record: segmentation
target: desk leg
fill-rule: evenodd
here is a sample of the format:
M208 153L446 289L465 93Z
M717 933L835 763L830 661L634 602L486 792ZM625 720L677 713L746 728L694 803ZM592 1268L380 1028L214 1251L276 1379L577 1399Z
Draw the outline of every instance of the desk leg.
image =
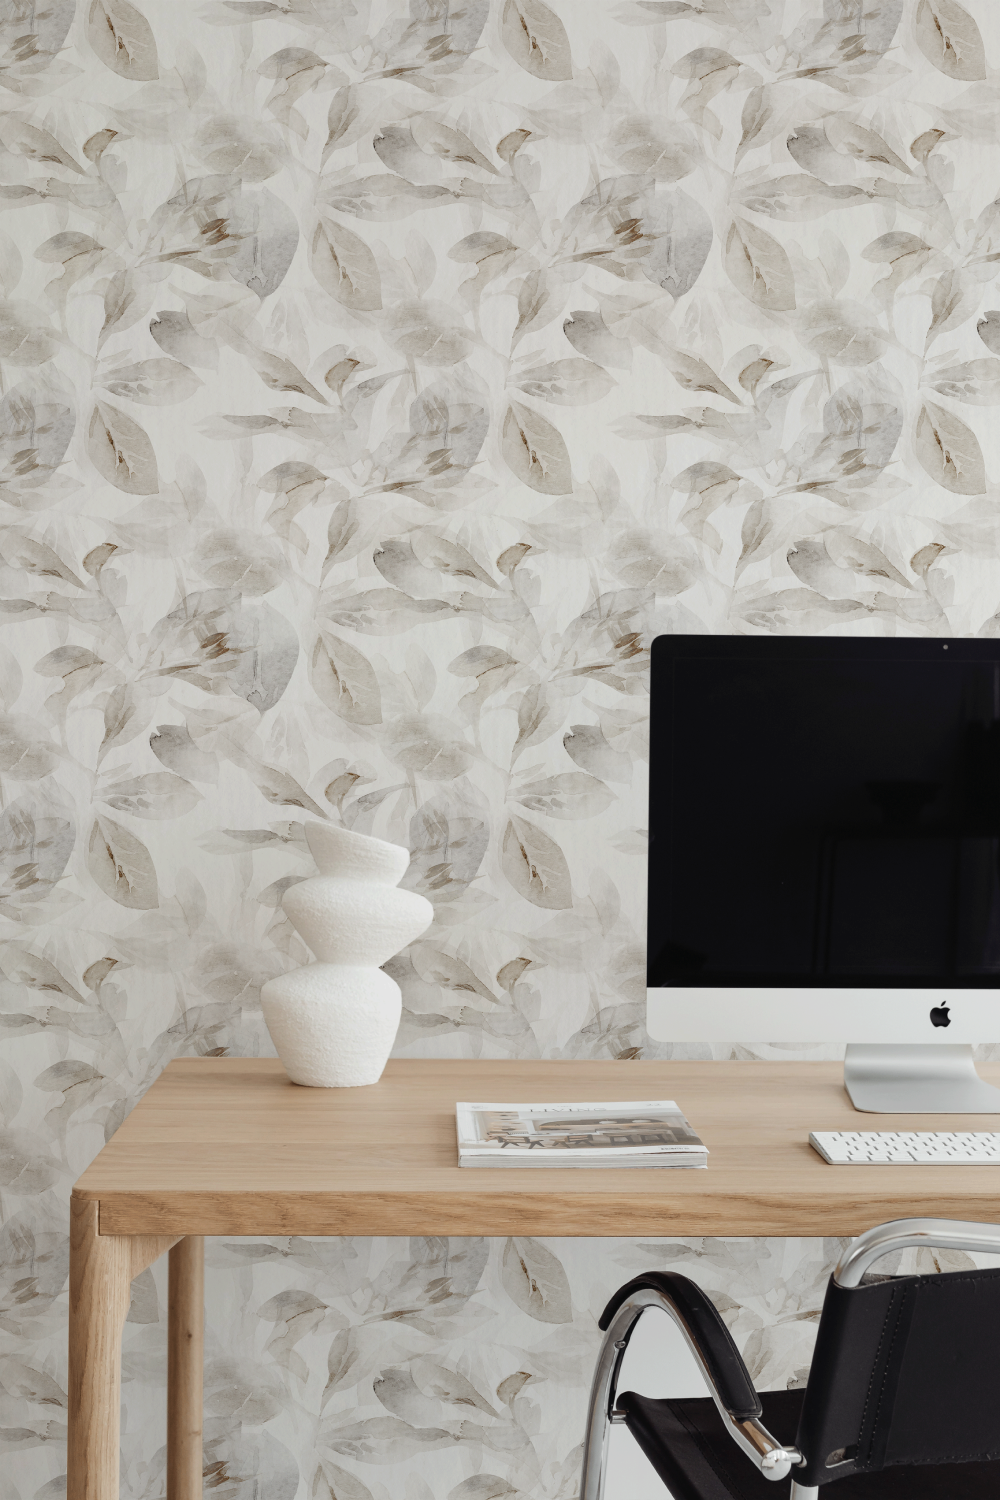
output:
M129 1238L98 1234L98 1202L93 1200L71 1198L67 1491L67 1500L117 1500L119 1491L120 1431L121 1335L130 1304L132 1248Z
M187 1236L179 1241L169 1253L168 1369L167 1420L167 1500L202 1500L203 1345L204 1323L204 1242L201 1236Z

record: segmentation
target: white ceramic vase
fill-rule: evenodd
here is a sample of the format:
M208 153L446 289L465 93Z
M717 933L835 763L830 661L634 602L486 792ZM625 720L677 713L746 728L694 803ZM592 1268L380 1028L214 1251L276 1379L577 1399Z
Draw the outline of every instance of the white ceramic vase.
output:
M269 980L261 989L263 1016L281 1061L294 1083L318 1087L349 1087L377 1083L389 1057L401 1015L400 987L379 967L428 928L434 908L423 896L397 887L410 862L406 848L337 827L316 823L306 826L307 842L320 873L289 888L281 902L285 913L319 961Z

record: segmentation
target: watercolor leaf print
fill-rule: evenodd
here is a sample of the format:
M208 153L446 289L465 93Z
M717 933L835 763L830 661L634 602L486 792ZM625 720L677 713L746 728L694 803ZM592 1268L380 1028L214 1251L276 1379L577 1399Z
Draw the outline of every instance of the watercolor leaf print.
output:
M512 400L505 416L502 435L502 450L504 459L514 475L537 492L546 495L564 495L572 489L572 478L570 457L564 440L556 427L534 410Z
M918 417L915 438L915 450L918 461L931 478L954 494L978 495L986 492L985 461L978 441L972 430L955 415L928 400L923 404Z
M203 794L181 777L171 772L163 771L108 781L103 789L98 790L97 795L113 809L139 817L158 820L180 816L192 810L201 799Z
M159 77L157 49L151 28L143 13L127 0L92 0L88 18L88 39L96 54L104 64L122 77L133 81L154 80Z
M595 364L612 368L631 368L633 356L632 344L613 333L607 326L600 311L583 309L572 312L563 325L563 332L571 345Z
M508 822L502 845L503 872L515 891L534 905L553 910L561 910L572 906L571 877L564 853L557 843L537 826L522 818L512 816Z
M350 723L369 725L382 723L381 696L375 670L365 655L346 640L325 629L315 642L312 659L312 678L314 686L321 699L339 716Z
M774 109L769 90L765 89L763 85L755 85L748 93L742 109L741 118L742 133L736 152L734 162L737 167L743 156L773 117Z
M552 817L574 820L581 817L591 817L603 812L614 800L614 794L597 778L581 772L568 772L527 782L511 794L513 799L530 811L540 812Z
M154 340L165 353L186 366L204 367L214 370L218 368L219 352L215 339L204 336L194 328L187 313L183 311L164 310L154 314L149 326L149 330Z
M571 79L573 75L569 38L560 19L543 0L505 0L501 21L501 30L504 46L518 64L535 77L552 82Z
M88 847L88 869L102 890L121 906L142 910L154 909L159 903L158 886L153 862L146 846L124 826L106 816L97 816L92 827Z
M88 432L88 451L91 459L101 475L118 489L130 495L154 495L160 487L155 453L147 433L135 420L116 407L99 400L95 403Z
M928 61L949 77L964 81L978 81L986 78L985 50L981 34L975 20L957 0L918 0L914 25L917 44Z
M203 383L184 364L170 358L159 358L117 367L101 380L102 385L114 396L153 406L177 403L189 399Z
M725 268L734 285L750 300L766 311L786 311L796 308L794 276L786 250L770 234L748 221L733 219L725 244Z
M564 1324L572 1320L570 1287L561 1261L538 1239L512 1237L505 1242L502 1263L502 1282L504 1289L516 1306L533 1318L545 1323Z
M374 311L382 308L381 283L378 267L371 250L359 236L330 220L322 220L316 227L311 248L313 272L319 284L341 304L353 311Z
M933 389L941 395L973 405L988 406L1000 404L1000 359L984 358L953 366L937 371L930 382Z
M650 642L658 633L998 635L1000 543L990 505L1000 462L1000 215L988 166L997 150L994 37L985 0L699 4L694 0L383 0L209 0L184 8L144 0L0 6L0 779L0 1131L11 1148L0 1186L0 1321L19 1341L17 1420L0 1446L17 1495L44 1497L63 1467L52 1407L65 1356L66 1205L72 1179L172 1057L270 1055L259 987L307 958L281 910L282 893L311 870L304 824L325 820L409 847L406 883L436 908L428 938L389 961L404 998L398 1055L508 1058L669 1056L645 1031L642 915ZM387 1500L406 1461L407 1500L558 1500L575 1493L577 1426L594 1353L592 1291L671 1257L721 1297L733 1277L733 1246L414 1239L212 1241L207 1308L217 1354L206 1369L208 1470L289 1500ZM772 1389L799 1378L829 1270L824 1250L743 1244L735 1331ZM145 1411L162 1353L160 1269L142 1280L125 1336L129 1411ZM133 1420L122 1437L122 1495L156 1488L155 1424Z
M584 359L566 359L544 365L531 367L518 377L516 384L528 396L567 406L586 404L601 400L615 385L614 379L600 366Z
M0 714L0 770L17 780L38 781L50 774L58 764L58 753L46 734L27 714Z

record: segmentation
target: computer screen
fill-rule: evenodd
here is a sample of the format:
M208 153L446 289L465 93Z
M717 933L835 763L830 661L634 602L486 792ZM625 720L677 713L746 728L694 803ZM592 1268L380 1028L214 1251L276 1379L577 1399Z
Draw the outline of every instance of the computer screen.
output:
M1000 642L854 638L661 637L653 643L647 980L650 988L954 990L1000 988Z

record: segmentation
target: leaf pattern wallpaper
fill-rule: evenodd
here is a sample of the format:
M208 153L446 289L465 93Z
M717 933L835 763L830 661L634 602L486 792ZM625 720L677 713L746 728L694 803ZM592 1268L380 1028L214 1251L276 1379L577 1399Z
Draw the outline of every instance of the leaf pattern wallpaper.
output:
M409 845L409 884L435 903L435 926L390 966L404 991L404 1056L656 1057L643 1026L648 642L659 631L1000 635L1000 198L1000 11L978 0L0 0L0 1021L0 1498L59 1500L64 1466L67 1194L71 1183L172 1056L272 1053L258 1005L261 982L309 957L279 909L282 892L310 869L302 823L325 818ZM573 1500L597 1313L616 1283L647 1266L684 1265L717 1297L762 1385L801 1381L835 1244L767 1241L211 1241L205 1493L248 1500ZM162 1266L137 1280L125 1341L123 1495L163 1496L164 1282Z

